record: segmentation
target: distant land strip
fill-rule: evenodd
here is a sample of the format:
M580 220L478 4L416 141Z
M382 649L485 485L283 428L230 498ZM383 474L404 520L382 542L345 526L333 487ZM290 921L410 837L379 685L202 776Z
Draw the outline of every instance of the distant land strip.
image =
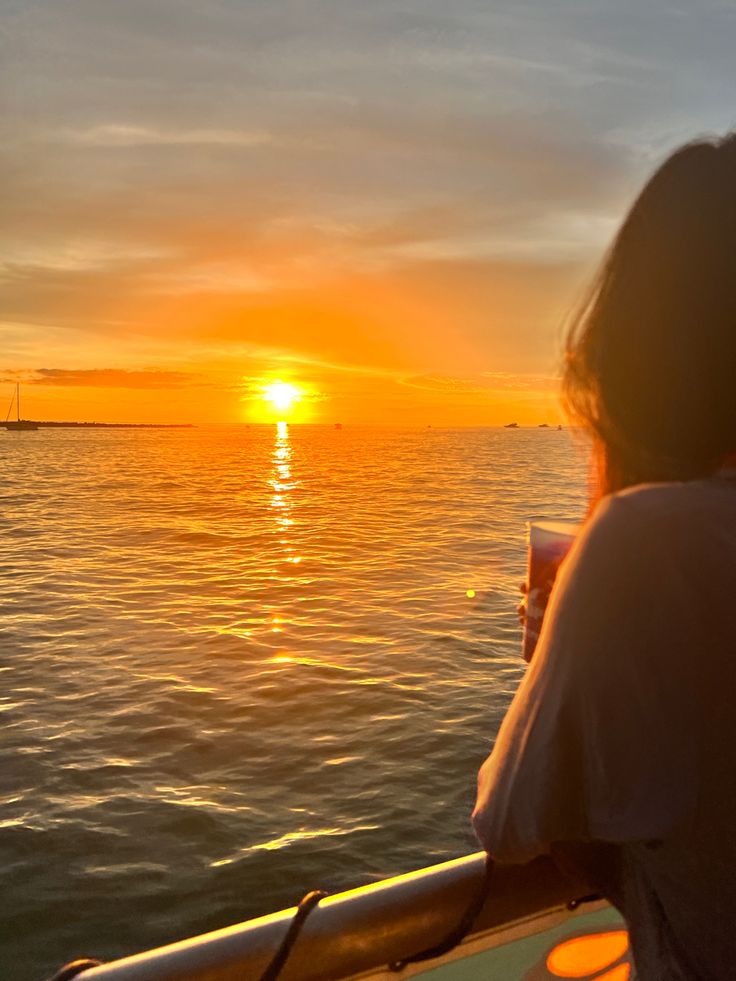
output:
M139 423L106 423L102 422L46 421L22 420L23 423L40 428L113 428L136 429L160 429L183 428L193 428L193 424L171 424ZM0 423L3 428L16 428L17 423L11 422Z

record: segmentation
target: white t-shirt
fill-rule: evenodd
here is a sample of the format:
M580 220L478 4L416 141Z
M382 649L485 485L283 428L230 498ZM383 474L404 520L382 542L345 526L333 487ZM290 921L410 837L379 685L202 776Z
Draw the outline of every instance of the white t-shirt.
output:
M506 715L493 750L481 770L473 823L481 843L499 862L521 862L547 852L555 842L605 842L614 843L619 877L607 892L627 917L639 978L654 981L736 978L736 480L718 476L703 481L642 485L608 497L597 506L559 572L534 658Z

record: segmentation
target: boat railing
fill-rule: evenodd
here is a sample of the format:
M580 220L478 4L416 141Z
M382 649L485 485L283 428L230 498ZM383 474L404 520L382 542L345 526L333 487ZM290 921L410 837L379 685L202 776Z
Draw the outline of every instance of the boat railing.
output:
M327 897L308 916L278 981L334 981L352 978L370 979L409 978L442 964L542 932L576 915L576 900L585 893L585 885L563 875L549 858L541 858L522 866L497 866L493 871L486 899L470 933L458 946L440 958L406 966L399 974L387 966L433 946L453 931L485 880L485 857L479 853ZM89 969L78 976L86 981L258 981L281 944L296 911L292 908Z

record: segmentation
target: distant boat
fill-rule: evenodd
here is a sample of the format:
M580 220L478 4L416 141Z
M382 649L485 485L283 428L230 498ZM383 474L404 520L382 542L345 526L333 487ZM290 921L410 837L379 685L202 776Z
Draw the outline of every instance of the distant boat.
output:
M28 420L21 420L20 414L19 383L16 383L16 391L14 396L11 401L5 421L3 425L7 430L16 431L35 431L39 428L36 423ZM15 401L17 419L14 421L9 421L9 417L12 411L13 405Z
M557 431L562 431L563 428L562 425L558 425L557 427Z
M337 424L336 422L334 427L336 430L340 430L343 428L342 424L338 422Z
M505 425L504 428L510 428L514 429L519 428L519 424L517 422L513 422Z
M545 424L539 424L538 428L550 428L548 424L544 423Z

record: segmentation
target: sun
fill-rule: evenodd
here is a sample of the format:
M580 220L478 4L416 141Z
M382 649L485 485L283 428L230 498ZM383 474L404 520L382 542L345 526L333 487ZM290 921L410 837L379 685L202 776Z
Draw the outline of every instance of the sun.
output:
M271 402L274 407L281 411L289 411L297 401L301 398L301 394L300 390L290 383L280 381L276 381L267 385L264 390L263 396L265 400Z

